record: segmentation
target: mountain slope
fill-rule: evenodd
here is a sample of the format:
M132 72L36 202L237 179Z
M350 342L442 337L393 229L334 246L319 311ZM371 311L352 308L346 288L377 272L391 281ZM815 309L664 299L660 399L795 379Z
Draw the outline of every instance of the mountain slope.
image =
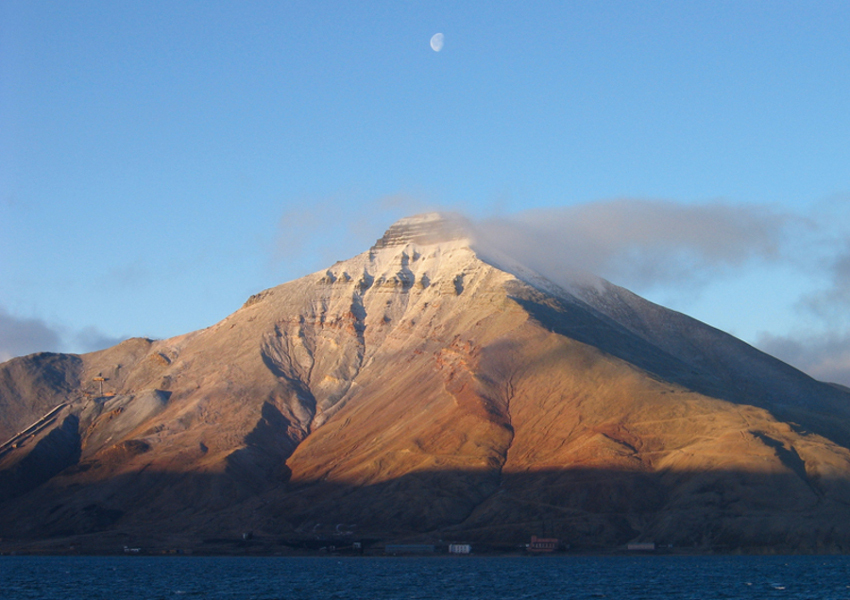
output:
M240 310L210 328L167 340L130 340L104 351L81 356L35 355L0 364L0 436L13 442L0 447L1 538L29 540L58 536L106 540L117 534L143 540L232 538L247 530L271 536L459 537L494 543L519 543L533 534L556 535L577 546L608 547L638 539L700 547L846 548L850 540L850 450L850 393L814 380L730 336L601 281L563 288L521 266L485 258L460 219L426 214L397 222L369 251L322 271L252 296ZM97 377L113 395L101 397Z

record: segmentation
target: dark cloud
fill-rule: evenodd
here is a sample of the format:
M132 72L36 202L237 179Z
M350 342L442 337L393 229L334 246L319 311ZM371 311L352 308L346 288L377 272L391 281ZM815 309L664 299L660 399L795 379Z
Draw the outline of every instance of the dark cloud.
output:
M816 260L807 266L822 282L820 288L803 296L796 306L808 316L815 316L825 322L833 332L837 327L850 328L850 313L847 309L850 299L850 194L841 194L822 200L814 206L811 212L811 219L816 225L818 235L814 243L798 250L798 254L814 256Z
M837 253L827 259L826 269L829 274L830 286L817 292L805 295L800 302L801 307L830 322L844 322L848 317L848 306L850 306L850 234L840 242L835 242L833 246L840 249Z
M775 212L771 207L735 205L718 202L692 205L659 200L614 200L590 203L577 206L529 211L512 217L488 219L480 223L480 235L486 243L545 274L587 271L636 290L672 283L683 285L704 281L724 270L742 265L755 259L778 260L788 228L800 224L800 219Z
M61 346L61 337L59 333L40 319L30 318L21 318L10 314L0 306L0 363L14 357L41 351L57 351Z
M70 331L63 327L52 325L38 318L22 318L13 315L0 306L0 362L4 362L14 357L40 352L58 352L62 351L87 352L103 349L116 344L127 338L109 336L90 326L77 331Z
M763 334L756 343L757 347L820 380L837 383L850 387L850 332L828 334L821 336L810 335L797 337L791 336L778 336Z
M759 347L801 369L818 379L850 385L850 292L850 233L828 244L833 251L821 261L828 276L829 284L820 290L804 295L797 307L819 318L824 332L819 335L815 333L799 336L778 337L764 334L759 341Z

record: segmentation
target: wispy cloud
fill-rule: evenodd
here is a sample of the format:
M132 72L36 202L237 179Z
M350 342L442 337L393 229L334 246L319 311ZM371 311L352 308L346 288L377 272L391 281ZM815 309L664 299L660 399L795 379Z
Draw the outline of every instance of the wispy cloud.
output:
M430 209L429 205L413 195L398 193L363 202L354 203L350 197L342 196L302 202L297 207L286 212L281 216L270 254L273 265L296 263L309 270L317 269L362 251L377 239L375 225L382 222L389 226L395 219Z
M150 268L146 266L139 260L114 267L108 270L106 274L100 278L101 285L108 286L113 289L137 289L150 283L153 278Z
M93 326L87 326L80 330L72 333L66 337L70 345L82 352L91 352L107 348L115 345L126 339L129 336L112 336L104 333Z

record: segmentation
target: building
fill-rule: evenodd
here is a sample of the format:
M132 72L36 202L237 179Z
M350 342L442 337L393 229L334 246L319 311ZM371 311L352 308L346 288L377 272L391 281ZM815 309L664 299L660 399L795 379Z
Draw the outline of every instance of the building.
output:
M454 543L448 545L448 552L451 554L471 554L471 544L462 544Z
M527 548L531 552L553 552L558 549L559 541L557 538L539 538L536 536L532 536L531 541Z

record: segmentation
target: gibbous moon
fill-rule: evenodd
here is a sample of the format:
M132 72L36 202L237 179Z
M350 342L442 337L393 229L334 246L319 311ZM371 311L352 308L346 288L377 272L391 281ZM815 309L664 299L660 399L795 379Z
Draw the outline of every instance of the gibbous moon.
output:
M440 52L443 46L444 42L444 35L441 33L435 33L430 40L430 45L432 49L436 52Z

